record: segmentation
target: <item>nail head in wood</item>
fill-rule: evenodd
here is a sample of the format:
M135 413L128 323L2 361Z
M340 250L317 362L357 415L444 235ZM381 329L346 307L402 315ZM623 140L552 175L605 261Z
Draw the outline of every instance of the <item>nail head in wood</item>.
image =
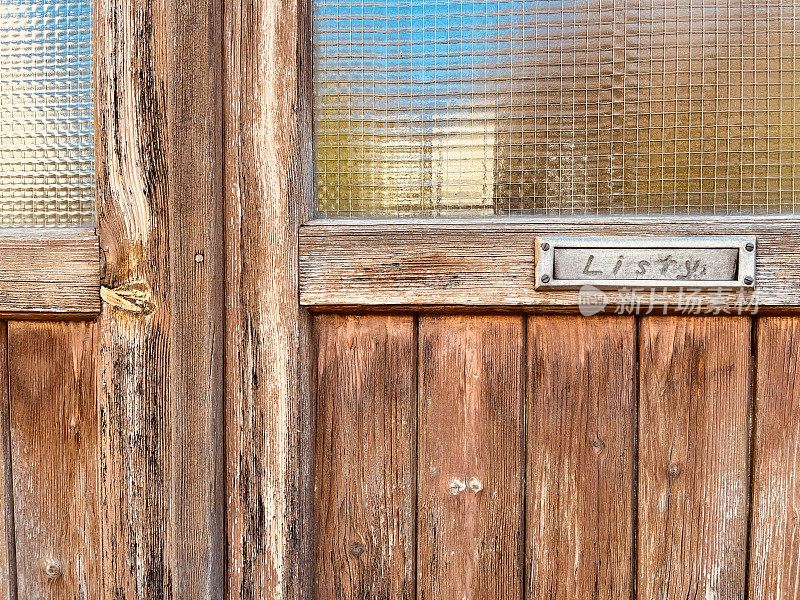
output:
M50 559L45 562L44 570L47 577L54 580L59 578L62 574L62 570L60 564L54 560Z
M458 478L454 478L451 482L449 486L449 490L452 495L457 495L466 489L466 485L463 480Z
M358 558L363 554L364 550L364 545L360 542L356 541L351 543L349 549L349 553L354 557Z

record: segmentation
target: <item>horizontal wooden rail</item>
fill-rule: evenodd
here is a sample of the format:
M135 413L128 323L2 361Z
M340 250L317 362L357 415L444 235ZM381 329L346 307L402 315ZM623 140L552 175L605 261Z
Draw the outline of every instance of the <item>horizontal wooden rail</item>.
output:
M30 228L0 229L0 318L44 318L89 317L100 313L100 266L99 243L93 228Z
M755 235L758 243L755 292L712 290L701 292L666 290L623 290L604 292L606 312L630 313L669 312L726 314L791 312L800 308L800 218L772 216L750 217L651 217L561 218L493 218L470 220L315 220L300 229L300 303L316 309L397 307L509 307L572 312L582 305L580 291L536 290L534 284L534 238L545 236L650 236Z

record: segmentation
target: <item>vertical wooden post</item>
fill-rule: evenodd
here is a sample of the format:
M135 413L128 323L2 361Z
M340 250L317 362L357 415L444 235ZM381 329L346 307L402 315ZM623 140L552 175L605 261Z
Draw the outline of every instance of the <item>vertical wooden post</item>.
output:
M10 425L10 397L9 388L7 323L3 320L0 324L0 600L16 600L17 596L15 539L13 490Z
M313 501L310 466L311 420L308 365L309 318L299 306L297 245L299 225L311 215L309 119L310 28L305 0L233 0L224 4L224 73L225 189L227 265L226 276L226 411L228 594L229 599L284 598L309 598L312 568L311 531Z
M97 211L105 269L100 334L99 380L102 565L104 593L106 598L223 598L224 590L223 332L224 328L224 268L221 121L221 0L97 0L95 4L95 60Z

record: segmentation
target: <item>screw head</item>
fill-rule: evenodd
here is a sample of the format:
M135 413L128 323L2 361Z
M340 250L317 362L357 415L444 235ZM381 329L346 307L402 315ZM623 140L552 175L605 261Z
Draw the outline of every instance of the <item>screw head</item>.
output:
M550 244L546 242L543 242L540 247L542 251L548 251L550 248Z
M546 274L544 275L542 275L541 279L542 283L548 283L550 280L550 276Z
M755 245L751 242L750 242L746 244L745 248L748 252L752 252L755 248Z
M751 276L746 276L743 281L744 281L745 285L753 285L754 282L754 278Z

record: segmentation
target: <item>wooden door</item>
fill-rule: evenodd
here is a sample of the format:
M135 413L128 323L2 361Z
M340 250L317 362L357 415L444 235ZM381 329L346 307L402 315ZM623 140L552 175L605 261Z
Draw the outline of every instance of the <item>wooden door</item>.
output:
M299 228L299 302L312 312L307 367L313 382L313 598L548 599L800 598L798 371L798 235L793 151L780 125L788 118L778 99L795 95L780 86L798 76L786 57L796 56L797 10L738 2L479 3L351 2L315 0L313 6L315 216ZM569 237L579 249L662 243L668 263L673 241L744 235L756 257L754 288L609 282L588 256L583 287L553 286L556 271L540 274L541 253L554 251L545 240ZM652 264L641 256L639 276Z
M0 598L345 599L800 598L800 293L796 122L796 5L735 1L486 4L389 2L365 24L367 4L295 0L201 1L97 0L93 7L96 227L0 232ZM580 290L541 289L535 275L539 238L687 238L714 235L756 239L755 285L742 290L604 289L601 309L590 317ZM456 76L460 105L442 96L422 109L402 103L437 84L455 57L470 58L469 77ZM440 4L456 37L432 37L433 59L422 80L402 74L417 67L418 32L436 31ZM353 84L376 56L354 50L367 36L382 45L383 94ZM347 56L321 52L320 23L347 37ZM355 113L380 95L380 132ZM464 33L466 27L500 32L488 51ZM501 69L472 60L481 52L500 56ZM492 81L511 86L495 98Z

